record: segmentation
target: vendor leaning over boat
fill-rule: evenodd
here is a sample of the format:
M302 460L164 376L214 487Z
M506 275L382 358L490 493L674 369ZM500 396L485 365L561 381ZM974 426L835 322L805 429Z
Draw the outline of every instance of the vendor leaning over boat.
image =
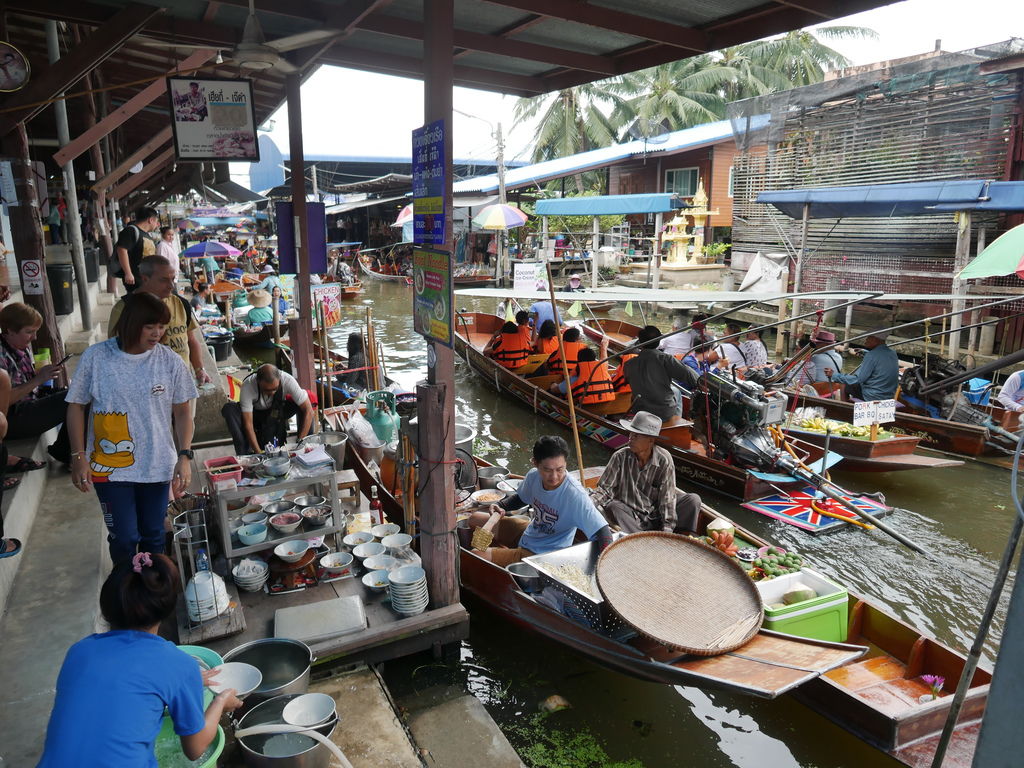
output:
M830 367L824 369L825 376L833 382L845 385L845 395L847 399L856 398L867 401L893 399L897 388L899 379L899 362L896 353L884 343L889 333L883 329L873 332L865 338L864 345L867 349L862 364L851 374L843 374Z
M626 533L645 531L662 531L670 533L690 534L697 530L701 506L700 496L693 493L678 494L675 485L675 469L671 453L654 442L661 432L662 420L651 412L639 411L631 420L623 419L619 422L629 433L629 445L615 451L602 474L592 498L609 523Z
M493 530L494 540L501 546L490 546L475 553L498 565L505 566L534 554L543 554L572 546L576 530L580 530L602 550L612 542L611 529L577 479L567 473L568 444L559 436L541 436L533 447L533 468L527 473L516 494L490 506L489 512L476 512L468 520L472 528L481 528L495 515L501 516ZM534 508L534 518L506 514L528 505Z

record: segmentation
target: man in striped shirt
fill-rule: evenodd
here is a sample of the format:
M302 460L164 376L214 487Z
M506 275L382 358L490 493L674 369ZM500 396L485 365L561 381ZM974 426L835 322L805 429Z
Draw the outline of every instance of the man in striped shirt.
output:
M668 451L654 442L660 432L663 420L651 413L641 410L630 420L622 419L620 423L629 431L629 444L613 453L591 498L610 524L627 533L643 531L663 531L671 533L688 533L696 531L702 499L695 493L677 493L673 459Z

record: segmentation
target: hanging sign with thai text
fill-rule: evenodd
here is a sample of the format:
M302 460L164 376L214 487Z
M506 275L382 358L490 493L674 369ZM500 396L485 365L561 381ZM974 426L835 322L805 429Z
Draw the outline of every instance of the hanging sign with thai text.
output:
M243 79L203 79L180 77L167 77L167 89L170 101L176 158L180 161L210 161L259 162L259 157L252 83Z
M445 171L445 125L442 119L412 131L414 243L418 245L442 245L446 242L445 217L445 201L449 186Z
M414 303L413 310L414 330L429 339L452 347L453 312L452 307L453 290L452 285L451 254L443 251L415 248L413 256L413 290Z

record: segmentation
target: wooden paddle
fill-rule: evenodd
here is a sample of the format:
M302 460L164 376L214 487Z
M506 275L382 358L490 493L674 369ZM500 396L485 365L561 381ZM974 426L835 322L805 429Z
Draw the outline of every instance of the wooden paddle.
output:
M584 479L584 464L575 412L574 400L567 361L565 356L564 345L560 328L557 336L559 351L562 363L563 376L566 387L566 395L569 408L569 416L573 434L578 463L579 479L582 486ZM558 320L558 312L554 293L553 276L550 262L546 262L549 295L554 316Z

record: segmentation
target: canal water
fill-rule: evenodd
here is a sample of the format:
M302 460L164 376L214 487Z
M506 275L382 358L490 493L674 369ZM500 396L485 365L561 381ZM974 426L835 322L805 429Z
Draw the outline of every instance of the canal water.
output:
M445 666L420 657L389 664L386 675L399 696L444 683L461 685L480 698L530 765L545 768L668 766L817 767L899 765L789 697L768 701L686 687L660 686L631 679L587 662L555 643L518 629L471 600L472 629L458 666ZM918 555L878 531L849 530L817 537L743 509L734 500L702 491L703 500L742 525L787 548L800 552L811 566L942 641L964 651L970 646L1012 521L1009 470L968 461L960 467L879 474L853 474L833 469L833 479L850 490L882 491L889 504L902 509L886 521L931 553ZM504 398L456 360L456 415L479 431L474 450L487 459L525 473L533 441L541 434L560 434L571 442L571 433L513 400ZM426 345L412 329L411 288L398 284L367 282L361 302L346 303L340 331L358 330L370 306L378 340L382 343L389 375L410 389L426 375ZM986 648L986 662L993 663L1008 602L1004 597ZM595 442L583 441L584 460L588 465L605 464L609 453ZM469 310L494 311L494 301L456 296L455 306ZM545 716L538 708L552 694L563 697L571 707Z

